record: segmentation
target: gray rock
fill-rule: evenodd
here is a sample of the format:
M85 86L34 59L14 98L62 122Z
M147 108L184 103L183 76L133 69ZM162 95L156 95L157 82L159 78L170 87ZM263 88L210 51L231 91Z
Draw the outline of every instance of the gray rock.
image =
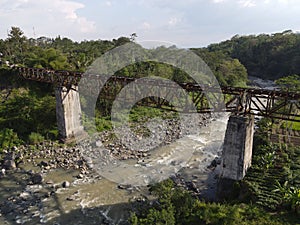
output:
M81 179L85 176L84 175L80 173L80 174L77 175L78 180L79 179Z
M45 167L50 165L49 164L49 163L45 161L41 161L40 165Z
M71 197L67 197L66 200L69 201L74 201L76 199L75 196L69 196Z
M22 192L20 195L20 197L21 199L26 201L27 200L30 198L30 194L27 192Z
M31 180L33 184L42 184L43 180L42 174L38 173L34 173L36 174L32 174Z
M49 166L45 166L44 169L46 170L50 170L52 168Z
M45 183L49 185L55 184L54 183L54 181L50 180L49 180Z
M12 170L16 169L16 164L14 160L12 159L8 159L4 160L3 164L3 168L7 170Z
M70 187L70 183L67 181L65 181L62 183L62 187L65 188L66 188Z
M128 184L120 184L117 186L119 189L123 189L121 190L132 188L132 185Z
M5 201L3 205L5 205L5 207L1 207L1 213L4 215L8 214L12 212L13 212L15 207L14 206L11 202L7 201Z

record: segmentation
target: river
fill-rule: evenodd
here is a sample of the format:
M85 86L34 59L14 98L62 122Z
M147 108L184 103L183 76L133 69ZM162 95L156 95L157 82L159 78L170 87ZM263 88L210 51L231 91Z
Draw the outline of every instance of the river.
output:
M104 178L95 172L83 177L78 178L79 172L71 169L68 170L58 169L51 170L44 174L44 179L43 184L27 184L25 181L29 178L28 172L23 172L32 170L39 171L39 167L27 163L23 168L13 172L8 172L4 177L0 179L0 201L7 205L5 207L8 211L4 213L0 216L0 224L79 224L126 224L126 219L135 204L153 196L149 195L147 186L121 185ZM128 165L133 164L136 172L143 173L144 169L150 166L156 169L161 174L171 174L169 169L175 166L180 169L172 172L178 177L183 178L187 184L189 182L199 189L199 193L213 199L216 181L215 175L217 171L207 168L216 157L220 157L222 149L222 145L225 133L228 115L223 115L210 121L207 125L201 128L199 134L185 136L168 145L160 147L151 152L151 156L142 161L137 161L129 160ZM128 179L130 172L124 170L122 176ZM67 187L63 188L61 184L67 181L71 184ZM9 206L14 209L9 211ZM150 175L147 179L151 179Z

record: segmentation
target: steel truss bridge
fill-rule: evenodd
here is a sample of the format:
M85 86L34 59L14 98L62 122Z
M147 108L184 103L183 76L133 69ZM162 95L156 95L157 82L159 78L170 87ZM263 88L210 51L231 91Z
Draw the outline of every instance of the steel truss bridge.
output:
M300 93L295 93L277 90L273 90L250 88L228 87L229 86L213 87L209 85L201 85L193 83L184 83L176 84L175 82L171 83L160 79L144 79L142 84L133 86L134 90L123 92L122 98L118 99L124 102L137 102L141 104L168 110L185 111L187 107L187 99L177 91L173 92L169 90L178 90L178 87L183 88L193 103L197 112L205 113L222 111L223 112L230 112L242 115L253 115L284 120L300 122ZM20 76L26 79L54 84L55 86L64 87L71 89L79 85L83 84L88 92L99 95L99 99L114 100L120 91L127 85L135 83L140 79L136 78L99 75L66 71L59 71L43 69L19 67L15 68ZM141 93L147 90L151 97L145 98L139 101ZM168 99L178 103L176 107L164 98L157 97L157 96L167 96Z

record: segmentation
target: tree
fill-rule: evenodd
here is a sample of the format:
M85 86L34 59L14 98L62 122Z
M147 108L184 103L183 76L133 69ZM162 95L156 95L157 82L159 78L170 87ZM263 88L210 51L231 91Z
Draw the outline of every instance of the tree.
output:
M43 50L42 48L38 47L34 47L33 49L32 47L32 52L28 53L27 58L26 64L30 67L41 68L48 68L58 70L66 70L70 67L67 61L67 57L63 54L57 50L53 48L51 48Z
M24 35L23 31L21 31L21 29L17 27L12 27L8 35L8 37L6 41L6 53L9 58L9 60L13 62L14 63L24 63L24 53L26 50L28 46L27 45L27 39Z
M115 46L120 46L125 44L131 41L130 38L126 37L121 37L116 40L115 39L113 40L115 44Z
M276 79L276 84L280 86L281 88L282 89L287 91L300 92L300 76L295 74L293 75L292 75L278 79L277 81Z

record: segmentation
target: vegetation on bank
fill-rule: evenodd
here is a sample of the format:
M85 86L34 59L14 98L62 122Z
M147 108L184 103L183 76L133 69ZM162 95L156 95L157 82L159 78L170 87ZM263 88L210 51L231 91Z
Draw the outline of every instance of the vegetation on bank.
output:
M0 92L0 149L5 148L10 148L10 147L25 143L38 143L44 139L55 140L58 134L56 123L55 106L55 98L53 95L53 89L52 85L23 80L14 73L13 71L5 69L0 69L0 83L2 87L6 87Z
M175 187L171 180L168 180L156 185L151 188L152 193L159 198L154 202L149 202L140 208L140 212L131 214L130 223L136 225L151 225L155 224L160 225L172 225L176 224L187 225L216 224L230 224L234 225L239 224L279 225L286 224L296 224L299 220L299 216L294 213L286 211L271 212L254 203L250 203L234 202L235 201L221 203L209 202L192 197L191 193L178 187Z
M234 183L230 194L216 202L206 202L205 200L197 198L193 193L180 187L176 187L172 180L166 180L149 188L151 192L157 199L154 201L149 201L137 212L133 213L130 220L131 224L141 225L164 224L170 225L175 224L189 225L194 224L272 224L299 224L300 218L300 150L299 146L293 147L292 146L273 144L268 141L266 134L257 132L255 136L253 154L252 167L248 171L246 177L242 181ZM259 125L263 128L263 122Z

